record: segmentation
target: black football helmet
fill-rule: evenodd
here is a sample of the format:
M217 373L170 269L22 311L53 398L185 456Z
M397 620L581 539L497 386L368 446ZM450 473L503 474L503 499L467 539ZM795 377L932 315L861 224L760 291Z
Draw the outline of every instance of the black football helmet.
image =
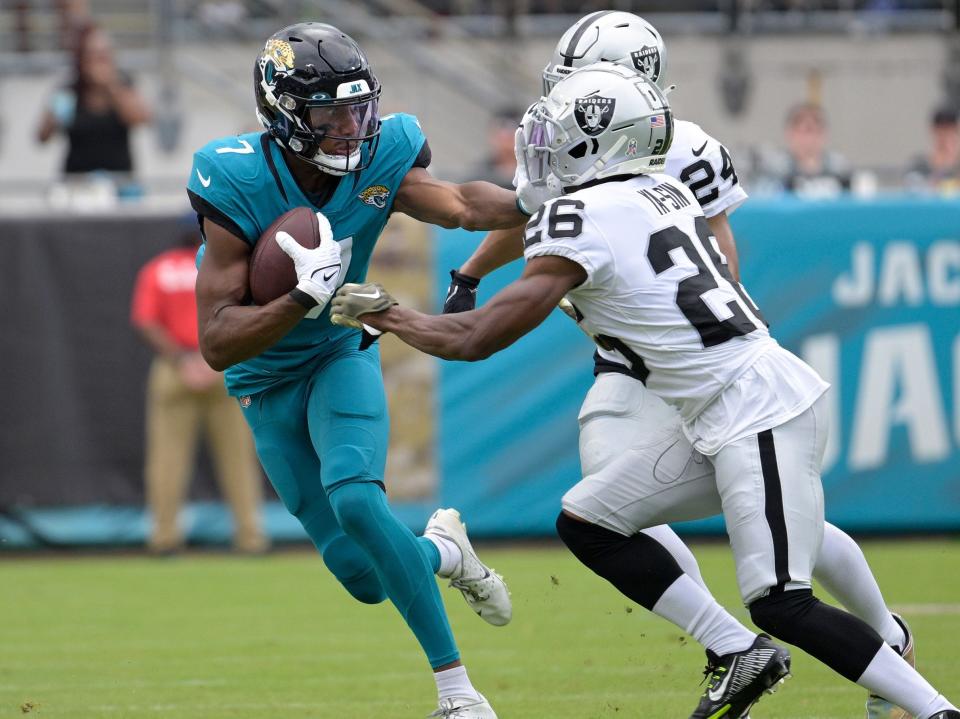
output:
M303 160L332 175L343 175L365 169L372 160L379 142L380 128L378 105L381 88L363 52L354 40L331 25L305 21L285 28L270 37L259 54L253 70L258 119L274 140ZM326 150L320 148L326 140Z

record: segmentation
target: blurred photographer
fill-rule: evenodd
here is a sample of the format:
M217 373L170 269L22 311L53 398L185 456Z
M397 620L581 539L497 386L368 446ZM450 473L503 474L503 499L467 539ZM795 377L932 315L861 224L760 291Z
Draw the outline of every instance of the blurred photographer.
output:
M88 23L76 29L73 41L73 76L71 81L53 94L41 118L37 133L38 142L45 143L58 133L64 134L69 142L63 171L67 177L76 179L86 173L101 171L117 174L116 181L122 194L125 185L132 182L133 163L130 145L130 129L151 120L151 109L126 75L116 67L112 44L108 35L94 24Z

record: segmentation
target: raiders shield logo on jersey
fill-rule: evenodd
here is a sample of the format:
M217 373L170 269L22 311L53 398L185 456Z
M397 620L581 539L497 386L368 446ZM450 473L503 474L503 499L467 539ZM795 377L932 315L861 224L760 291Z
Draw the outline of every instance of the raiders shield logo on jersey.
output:
M650 46L631 52L631 57L634 65L637 70L645 75L652 81L656 82L659 77L661 68L661 59L658 49L654 46Z
M576 99L574 111L574 115L577 123L584 133L590 136L600 135L610 124L616 103L615 99L596 96L589 97Z

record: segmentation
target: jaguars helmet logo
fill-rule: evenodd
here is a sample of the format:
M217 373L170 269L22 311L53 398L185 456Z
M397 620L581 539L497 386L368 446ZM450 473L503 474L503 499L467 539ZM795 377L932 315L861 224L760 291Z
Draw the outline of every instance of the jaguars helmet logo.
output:
M278 70L288 70L293 69L295 56L291 44L287 41L274 38L270 38L266 44L263 53L264 58L272 61Z
M390 194L390 190L386 187L382 185L374 185L365 189L358 195L358 199L366 204L383 210L387 204L387 199Z

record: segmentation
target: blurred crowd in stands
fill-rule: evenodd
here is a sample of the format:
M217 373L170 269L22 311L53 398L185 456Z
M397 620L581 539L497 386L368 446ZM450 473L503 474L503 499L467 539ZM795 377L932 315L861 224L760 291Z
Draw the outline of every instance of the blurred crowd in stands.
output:
M109 34L92 19L88 0L59 0L57 30L70 61L62 83L43 101L36 130L37 142L46 143L58 135L66 139L61 182L57 184L49 199L62 206L73 204L78 192L87 208L141 196L130 139L133 128L159 122L162 107L155 113L137 89L132 76L117 65ZM832 145L829 130L829 108L803 101L791 108L784 119L782 141L779 147L731 148L740 178L752 196L789 193L817 199L850 192L863 196L890 189L952 193L960 191L960 125L956 106L930 108L929 136L918 142L918 156L899 172L887 170L881 179L845 159L843 149ZM420 6L441 14L500 14L545 13L578 14L611 6L610 0L516 0L418 0ZM524 109L510 106L492 114L485 158L460 179L486 179L510 187L514 175L513 133ZM910 10L943 8L943 0L741 0L736 6L748 11L869 10ZM625 0L616 2L617 9L650 12L660 10L725 12L730 4L714 0ZM251 12L251 4L231 0L203 2L194 9L200 21L237 22ZM16 3L26 13L30 3Z
M824 108L812 102L801 102L792 107L785 117L782 146L771 150L756 149L737 159L737 171L749 192L754 196L790 194L809 199L823 199L849 193L868 197L878 192L878 180L871 172L854 167L841 152L830 146L828 118ZM934 110L930 117L926 147L903 171L899 184L902 189L913 192L927 192L950 195L960 193L960 111L953 106L945 105ZM507 187L511 187L515 166L513 148L516 119L524 113L521 108L509 107L497 111L489 126L486 158L470 175L470 179L482 179Z

